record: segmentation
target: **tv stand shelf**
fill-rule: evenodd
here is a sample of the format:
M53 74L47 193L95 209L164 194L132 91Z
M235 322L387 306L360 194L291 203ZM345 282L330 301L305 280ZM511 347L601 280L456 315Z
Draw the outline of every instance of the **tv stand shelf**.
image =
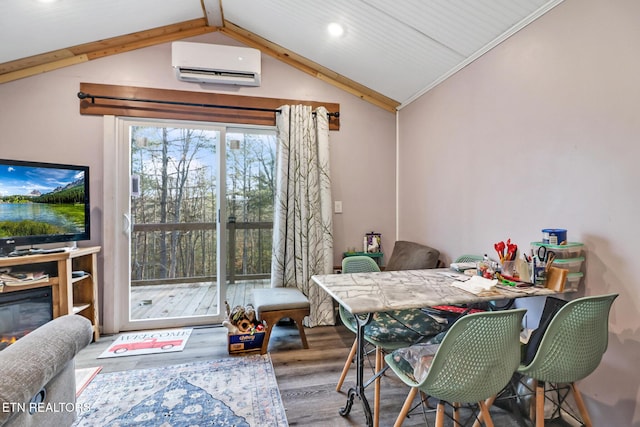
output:
M0 258L0 268L10 267L17 270L21 266L33 266L38 264L55 266L52 270L56 274L50 274L48 280L31 283L27 282L23 285L4 286L1 292L10 292L48 286L52 286L53 310L53 317L56 318L68 314L77 314L88 318L92 323L94 339L96 342L99 338L97 255L102 248L98 246L79 248L63 252ZM82 271L87 273L80 277L72 277L72 271Z

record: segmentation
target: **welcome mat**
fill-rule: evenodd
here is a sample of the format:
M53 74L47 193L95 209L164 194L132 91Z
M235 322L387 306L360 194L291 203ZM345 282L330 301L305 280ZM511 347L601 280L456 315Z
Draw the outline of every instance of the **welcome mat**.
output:
M178 352L183 350L190 336L192 329L188 328L182 329L173 329L144 331L122 334L97 358L106 358L146 354L159 353Z
M73 426L80 427L108 426L113 427L137 426L190 427L205 426L228 427L288 426L285 413L270 356L266 354L235 357L156 368L98 374L88 385L77 400L78 418Z
M80 368L75 370L76 396L79 396L86 387L100 371L103 367L94 367L90 368Z

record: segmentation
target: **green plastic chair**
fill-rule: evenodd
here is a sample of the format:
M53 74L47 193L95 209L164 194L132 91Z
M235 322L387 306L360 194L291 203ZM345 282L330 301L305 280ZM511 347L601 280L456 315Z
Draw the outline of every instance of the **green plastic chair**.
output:
M440 345L420 344L395 351L385 357L385 361L401 380L411 388L394 426L401 426L411 408L416 394L421 392L438 400L436 415L436 426L440 427L444 425L446 401L454 405L453 419L459 423L459 413L458 409L460 404L478 404L480 409L479 418L483 419L486 425L493 425L485 400L495 395L505 387L518 367L520 359L520 347L519 336L522 319L527 309L503 310L502 311L468 314L452 325Z
M593 426L581 395L575 383L591 374L598 366L608 345L608 328L610 308L618 294L605 294L607 295L583 297L570 301L557 312L546 329L533 359L528 365L521 365L517 372L534 380L535 398L535 411L536 427L544 426L545 383L551 384L554 391L559 392L558 384L568 384L572 392L583 422L588 427ZM555 414L562 417L562 411L556 406ZM565 413L575 416L564 404ZM559 399L560 407L566 399Z
M455 263L468 262L475 262L484 260L482 255L476 255L466 254L460 256L454 261Z
M380 375L386 369L383 365L383 357L384 353L400 348L409 346L434 336L443 330L445 326L440 324L437 320L420 310L400 310L373 314L371 322L365 326L364 338L367 342L375 347L375 362L374 375L376 375L374 386L374 425L378 425L379 415L380 387ZM351 256L343 259L342 270L343 274L370 272L379 272L380 270L376 262L368 256ZM335 390L340 391L357 351L357 339L355 339ZM339 312L342 323L355 334L357 330L355 317L340 305Z

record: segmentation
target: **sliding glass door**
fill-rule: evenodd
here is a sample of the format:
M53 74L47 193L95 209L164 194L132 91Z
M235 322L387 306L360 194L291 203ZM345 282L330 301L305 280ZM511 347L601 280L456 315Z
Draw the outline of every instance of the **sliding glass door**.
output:
M221 149L220 141L223 130L212 128L142 124L130 126L131 167L130 232L130 321L166 318L216 317L220 312L220 283L217 279L218 267L217 241L220 233L217 229L220 173L218 157Z
M226 134L225 155L226 163L225 173L226 215L227 245L226 296L230 306L242 305L251 302L252 289L269 287L270 281L275 182L276 141L274 131L268 130L228 128Z
M137 329L220 323L226 315L226 300L231 306L248 303L253 288L267 286L270 272L273 201L273 174L275 158L275 136L272 130L230 128L199 123L123 120L120 127L121 141L127 148L126 171L120 170L119 179L128 181L129 192L124 217L123 247L129 248L127 258L129 264L123 301L127 309L122 311L121 329Z

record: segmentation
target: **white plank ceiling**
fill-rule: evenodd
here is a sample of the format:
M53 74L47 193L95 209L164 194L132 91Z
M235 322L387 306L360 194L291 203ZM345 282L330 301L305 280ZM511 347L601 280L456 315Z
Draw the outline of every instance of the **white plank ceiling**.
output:
M39 54L206 17L208 25L220 27L231 24L358 83L401 104L405 105L555 6L563 0L354 0L350 1L328 0L319 1L279 0L60 0L50 3L34 0L0 0L2 5L0 22L0 65ZM330 38L326 26L332 22L340 23L346 31L341 38Z

